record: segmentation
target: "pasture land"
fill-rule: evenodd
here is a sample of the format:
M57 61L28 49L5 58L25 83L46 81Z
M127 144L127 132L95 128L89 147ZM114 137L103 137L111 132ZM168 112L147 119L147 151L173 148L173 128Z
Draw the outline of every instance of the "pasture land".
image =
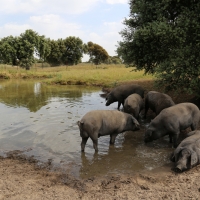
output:
M153 80L153 76L149 75L144 75L144 71L135 71L134 67L126 68L125 65L109 65L103 64L98 66L91 64L87 64L83 63L78 65L70 66L46 67L42 68L41 65L34 65L30 70L26 70L16 66L0 65L0 78L7 79L40 79L44 82L48 84L74 85L90 85L104 87L113 87L121 83L128 82L146 80Z

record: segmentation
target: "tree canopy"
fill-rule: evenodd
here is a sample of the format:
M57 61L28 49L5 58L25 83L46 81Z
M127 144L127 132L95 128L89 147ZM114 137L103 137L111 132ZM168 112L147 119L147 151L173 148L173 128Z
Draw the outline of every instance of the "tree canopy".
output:
M40 35L36 32L30 29L21 34L17 37L10 36L0 39L0 62L5 64L18 65L27 69L33 64L38 58L41 63L48 62L51 66L62 65L72 65L80 63L84 53L90 55L90 60L96 64L100 64L100 63L105 61L109 57L107 52L100 45L90 42L88 44L84 44L82 40L78 37L70 36L63 39L61 38L56 40L52 40L48 38L47 39L44 35Z
M200 90L200 82L199 78L200 72L200 55L199 51L200 41L200 16L199 12L200 8L200 1L196 0L188 0L184 1L176 0L163 0L159 1L155 0L130 0L130 16L124 22L126 28L120 32L123 39L118 45L117 52L124 62L129 65L134 65L139 70L145 70L145 73L155 74L157 78L158 83L165 87L168 90L185 90L188 92L198 95Z
M107 52L104 48L97 44L93 43L91 41L87 43L87 51L90 57L90 61L97 65L98 65L103 62L107 62L106 61L109 57L108 53Z

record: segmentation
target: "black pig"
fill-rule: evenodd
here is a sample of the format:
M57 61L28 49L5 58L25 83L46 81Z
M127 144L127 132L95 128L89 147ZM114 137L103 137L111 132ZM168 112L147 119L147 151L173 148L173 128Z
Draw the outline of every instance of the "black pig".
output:
M175 105L175 104L170 96L164 93L162 93L154 91L149 91L146 96L145 101L145 113L144 117L146 118L146 114L147 114L149 108L158 115L163 109L170 107L174 105Z
M158 115L152 120L145 133L145 142L150 142L150 141L158 139L166 135L169 135L171 139L173 136L173 143L174 147L177 147L177 140L181 130L183 130L189 127L191 127L192 130L196 130L199 122L200 116L199 109L195 104L191 103L180 103L168 108L166 108L159 113L161 114Z
M134 93L140 94L139 95L143 98L144 98L144 90L141 86L134 84L130 84L132 85L121 85L116 87L109 93L108 94L106 97L106 106L108 106L113 103L116 102L118 102L118 111L119 109L121 104L122 104L124 108L124 100L130 95Z
M178 146L172 154L171 159L171 161L175 162L175 168L172 169L177 172L181 172L185 170L189 169L196 165L200 163L200 131L198 130L196 130L191 132L187 135L188 137L183 140Z

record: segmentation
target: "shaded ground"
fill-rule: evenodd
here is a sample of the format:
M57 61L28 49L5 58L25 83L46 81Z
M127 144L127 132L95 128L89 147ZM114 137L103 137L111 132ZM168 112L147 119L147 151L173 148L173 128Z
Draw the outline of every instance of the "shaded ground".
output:
M117 176L107 176L99 178L95 177L83 180L78 180L66 173L51 171L51 162L45 163L42 165L38 165L37 161L32 158L25 157L19 152L15 151L8 154L7 158L0 158L0 172L1 176L0 183L0 199L7 199L11 200L15 199L20 200L26 199L27 200L32 199L30 200L46 199L51 200L56 199L60 200L67 199L81 199L85 200L92 199L107 199L105 200L114 199L135 199L133 200L142 199L199 199L200 191L200 165L188 171L178 174L172 171L173 163L154 170L150 172L146 172L134 174L121 174ZM176 96L174 94L170 94L176 103L187 101L191 101L191 96L184 95L184 94ZM153 87L152 82L146 82L141 83L148 90Z

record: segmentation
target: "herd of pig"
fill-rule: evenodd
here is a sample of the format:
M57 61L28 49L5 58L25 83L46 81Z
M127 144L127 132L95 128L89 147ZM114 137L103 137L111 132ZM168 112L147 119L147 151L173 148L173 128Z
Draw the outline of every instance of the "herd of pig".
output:
M106 135L110 135L110 144L114 144L117 135L125 131L135 131L140 129L140 125L138 121L139 117L145 118L149 107L157 116L151 121L144 134L144 142L146 143L160 138L166 135L169 135L169 139L175 149L171 156L171 161L175 162L174 170L178 173L191 168L200 163L200 130L197 130L200 117L200 112L198 107L192 103L183 103L175 104L170 96L166 94L154 91L150 91L144 96L145 91L141 86L133 84L134 85L122 85L115 88L106 96L106 107L115 102L118 102L118 110L93 110L85 114L78 123L79 128L82 139L81 146L81 150L84 151L88 138L92 138L94 150L98 152L98 137ZM188 133L186 138L178 145L179 133L189 127L190 127L192 131ZM120 111L120 105L123 104L123 111L125 112ZM144 108L144 116L139 115Z

